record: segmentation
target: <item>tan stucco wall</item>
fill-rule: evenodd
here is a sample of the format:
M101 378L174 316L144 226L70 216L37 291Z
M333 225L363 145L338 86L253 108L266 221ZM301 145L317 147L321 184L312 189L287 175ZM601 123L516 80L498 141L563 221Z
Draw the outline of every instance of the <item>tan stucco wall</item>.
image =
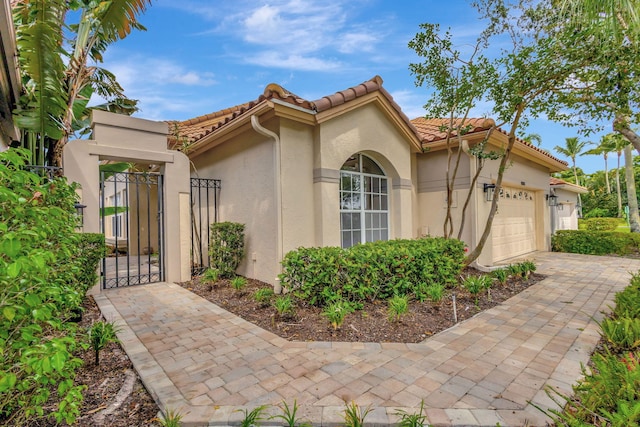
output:
M415 188L412 183L412 157L409 144L384 114L373 102L360 108L341 115L320 124L314 162L315 187L316 197L315 201L317 217L316 222L317 237L323 239L316 244L324 246L340 246L339 171L346 160L355 153L363 153L378 162L389 179L390 187L390 238L410 238L416 235L413 223L413 207L412 202L415 197Z
M557 202L558 206L549 206L551 221L555 223L551 225L553 231L568 229L567 230L578 230L578 213L576 207L578 203L578 197L577 193L560 188L555 188L554 191L557 197Z
M418 214L417 227L420 234L428 234L434 236L443 236L443 226L446 215L446 203L445 178L447 158L446 151L436 151L417 155L418 194ZM510 163L504 175L503 186L522 188L535 193L536 225L536 250L546 250L550 246L550 221L544 195L548 193L549 185L549 169L513 154ZM491 203L484 200L483 183L495 183L498 172L499 160L487 161L478 179L466 214L462 239L470 248L474 248L482 235L490 209ZM469 156L462 156L454 191L452 211L454 226L454 236L457 236L463 207L471 177L475 173L477 161L471 161ZM492 265L493 261L492 245L494 245L490 234L477 263L484 265Z
M244 276L255 278L273 284L278 273L277 244L277 219L276 214L274 141L253 131L249 130L193 158L192 162L196 170L191 172L193 177L221 179L218 221L229 221L245 224L245 257L239 266L238 273ZM270 128L277 123L269 123Z

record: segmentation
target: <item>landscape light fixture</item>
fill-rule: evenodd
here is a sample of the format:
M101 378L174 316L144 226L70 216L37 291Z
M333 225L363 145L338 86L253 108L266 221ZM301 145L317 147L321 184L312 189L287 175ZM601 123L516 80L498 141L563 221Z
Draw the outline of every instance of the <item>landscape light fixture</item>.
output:
M485 194L485 200L488 201L492 201L493 199L494 194L496 186L495 184L484 183L483 186L483 190Z

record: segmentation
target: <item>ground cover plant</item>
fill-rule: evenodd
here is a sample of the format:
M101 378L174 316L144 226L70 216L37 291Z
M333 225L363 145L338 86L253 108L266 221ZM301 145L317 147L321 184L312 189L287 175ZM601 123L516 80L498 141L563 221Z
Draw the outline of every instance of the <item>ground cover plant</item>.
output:
M455 324L454 319L453 297L455 293L458 322L466 319L509 298L542 279L542 275L531 273L525 278L520 274L511 273L509 268L501 269L504 283L494 278L495 273L483 273L467 267L455 277L455 282L444 285L437 283L413 285L409 282L402 285L411 291L405 294L407 305L405 306L402 296L351 301L344 298L332 300L323 305L313 304L301 294L291 292L285 295L273 295L271 285L249 278L242 295L234 289L230 279L221 279L211 285L199 277L180 285L231 312L263 328L290 340L312 341L419 342ZM483 289L476 297L461 284L469 277L486 277ZM360 291L354 290L354 294L359 295Z
M557 426L600 426L623 427L640 425L640 327L640 319L638 309L640 305L640 271L632 275L630 285L623 291L618 293L615 298L616 304L611 314L599 323L602 340L592 357L589 366L583 368L583 379L574 385L574 397L559 395L551 390L547 393L564 409L545 411L553 420Z

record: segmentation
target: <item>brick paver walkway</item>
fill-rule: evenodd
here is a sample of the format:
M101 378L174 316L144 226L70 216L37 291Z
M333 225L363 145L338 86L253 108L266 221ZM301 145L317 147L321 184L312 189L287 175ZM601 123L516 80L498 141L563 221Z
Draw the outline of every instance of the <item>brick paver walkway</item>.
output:
M544 390L545 385L567 394L581 374L580 364L586 362L599 338L596 321L613 301L613 295L629 283L629 271L640 271L640 260L553 253L535 253L534 258L540 272L549 276L545 280L503 303L418 344L317 342L289 342L235 316L174 284L165 283L110 290L95 297L107 320L115 320L122 328L118 336L145 385L162 408L180 410L186 426L237 425L243 415L238 409L250 409L263 404L276 405L284 401L291 405L295 399L301 408L300 416L316 425L330 426L342 424L345 401L373 408L366 419L367 424L386 425L396 422L395 412L400 408L413 414L424 400L429 422L434 425L469 426L544 426L548 418L528 402L547 408L556 407Z

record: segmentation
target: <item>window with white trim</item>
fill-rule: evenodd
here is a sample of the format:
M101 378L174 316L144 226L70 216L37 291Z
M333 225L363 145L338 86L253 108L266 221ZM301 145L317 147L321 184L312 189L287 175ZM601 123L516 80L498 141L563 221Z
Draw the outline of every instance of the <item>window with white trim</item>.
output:
M340 179L340 209L341 231L341 243L343 248L347 248L357 244L389 239L388 181L382 169L373 159L361 154L355 154L348 159L341 168Z

